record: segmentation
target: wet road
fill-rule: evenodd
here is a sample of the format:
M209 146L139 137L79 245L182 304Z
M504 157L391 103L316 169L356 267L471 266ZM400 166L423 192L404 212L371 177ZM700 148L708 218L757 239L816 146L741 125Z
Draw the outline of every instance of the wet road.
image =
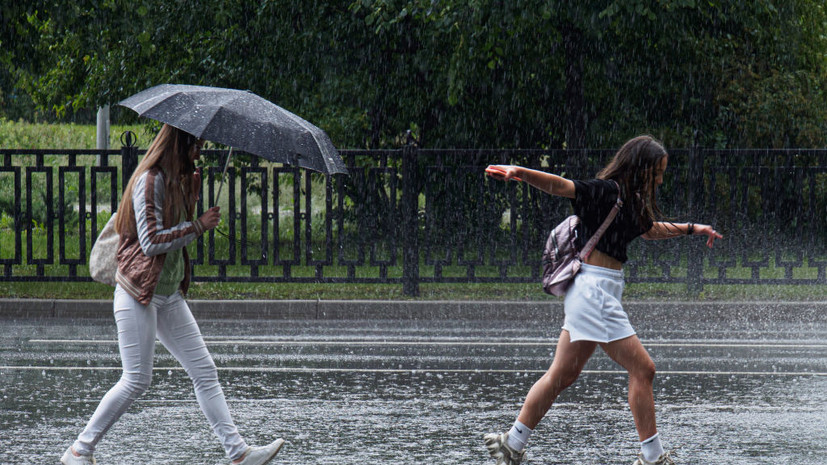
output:
M373 319L361 320L199 320L220 372L221 381L239 430L249 443L261 444L280 436L288 442L273 464L491 464L482 445L482 433L509 428L528 389L550 363L562 315L555 314L544 320ZM682 314L629 313L658 368L655 391L659 429L667 448L678 448L678 464L827 464L827 318L822 311L768 311L756 316L743 306L733 313L688 310ZM4 450L0 463L53 464L83 427L99 400L121 375L112 319L6 319L0 320L0 443ZM538 428L529 445L529 464L631 464L637 451L637 437L626 400L626 374L598 350L578 382L563 394ZM158 343L153 384L101 441L96 454L99 464L210 464L227 462L196 403L189 380L172 357Z

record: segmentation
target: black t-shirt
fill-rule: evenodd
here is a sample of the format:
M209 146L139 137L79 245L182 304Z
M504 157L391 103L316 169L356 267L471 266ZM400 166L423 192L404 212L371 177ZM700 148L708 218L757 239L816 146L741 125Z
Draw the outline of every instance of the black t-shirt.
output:
M599 229L616 202L618 194L618 186L611 180L594 179L582 181L574 179L575 191L575 198L571 200L574 211L581 221L576 230L577 234L576 243L578 249L582 249L595 232ZM596 245L596 249L614 258L624 264L627 260L627 247L630 242L650 229L654 223L650 220L642 225L640 221L640 212L643 208L640 200L635 197L631 199L621 198L623 205L615 218Z

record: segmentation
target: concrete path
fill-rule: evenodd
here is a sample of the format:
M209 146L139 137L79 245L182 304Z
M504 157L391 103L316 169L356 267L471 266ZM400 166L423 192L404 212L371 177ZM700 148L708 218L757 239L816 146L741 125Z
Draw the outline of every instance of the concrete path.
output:
M191 302L219 372L220 379L239 430L250 443L260 444L281 436L288 442L273 464L400 464L493 465L482 447L482 433L509 428L528 389L550 364L563 315L560 303L514 302L197 302ZM667 448L678 448L678 463L724 463L728 465L823 464L827 453L827 314L824 302L755 303L627 302L630 318L658 368L655 390L659 428ZM0 463L54 464L85 424L101 398L122 374L110 301L81 302L0 300L0 443L5 451ZM637 451L637 438L626 400L626 374L598 349L578 381L562 395L535 432L529 447L530 464L630 465ZM98 445L98 464L228 464L194 399L191 383L175 359L158 343L152 384Z

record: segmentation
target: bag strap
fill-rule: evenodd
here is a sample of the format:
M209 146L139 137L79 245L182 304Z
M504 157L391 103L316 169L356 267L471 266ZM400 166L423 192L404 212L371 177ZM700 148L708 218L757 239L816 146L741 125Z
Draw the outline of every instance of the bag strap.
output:
M603 223L586 244L580 253L580 260L584 262L593 250L599 240L600 239L616 216L623 204L620 195L620 188L616 181L613 181L618 189L618 194L616 202L614 206L607 216Z

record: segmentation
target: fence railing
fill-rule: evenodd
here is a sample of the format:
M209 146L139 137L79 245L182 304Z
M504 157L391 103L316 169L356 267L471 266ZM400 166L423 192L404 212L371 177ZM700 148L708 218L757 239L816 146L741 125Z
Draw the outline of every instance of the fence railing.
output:
M525 184L494 181L482 174L487 164L516 163L577 178L592 178L614 153L610 150L443 150L408 147L396 150L342 150L351 175L330 177L245 156L234 157L220 199L215 199L226 151L205 151L202 193L197 213L217 204L222 207L222 224L190 245L194 281L364 283L393 283L402 285L406 294L417 295L420 283L508 282L517 283L539 282L541 249L549 229L571 212L568 200L549 196ZM659 204L670 220L711 223L726 236L710 251L699 237L656 241L634 241L625 269L627 283L684 283L692 293L712 284L827 284L827 255L824 245L827 199L827 150L714 150L696 148L671 150L665 182L659 190ZM135 146L114 150L0 150L0 281L88 281L88 252L107 218L117 207L122 189L142 153Z

